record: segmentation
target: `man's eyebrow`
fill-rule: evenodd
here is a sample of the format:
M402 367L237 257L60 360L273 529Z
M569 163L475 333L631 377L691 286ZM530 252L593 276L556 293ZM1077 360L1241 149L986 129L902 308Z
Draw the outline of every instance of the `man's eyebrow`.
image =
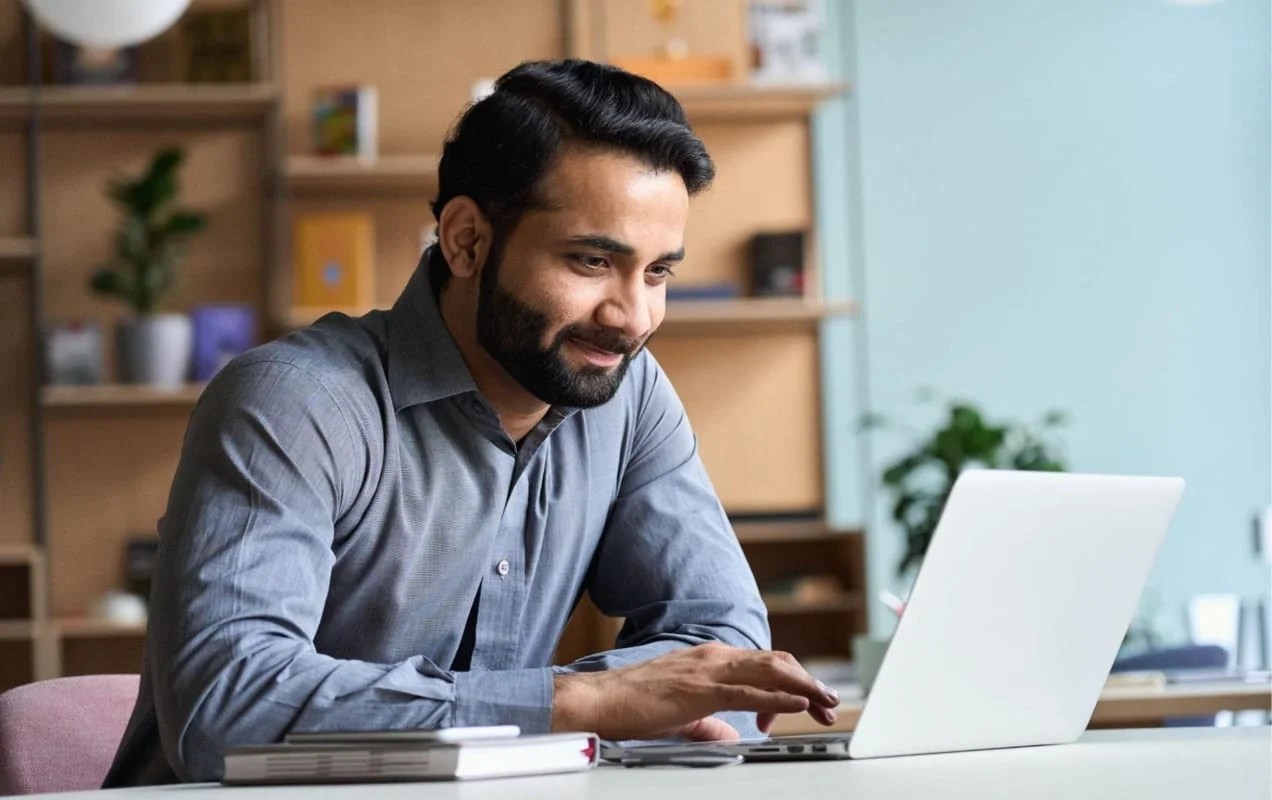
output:
M573 244L579 244L610 253L627 256L635 255L635 248L628 244L601 234L587 234L570 237L568 241ZM682 261L685 256L685 251L682 247L677 250L662 254L657 260L662 261Z

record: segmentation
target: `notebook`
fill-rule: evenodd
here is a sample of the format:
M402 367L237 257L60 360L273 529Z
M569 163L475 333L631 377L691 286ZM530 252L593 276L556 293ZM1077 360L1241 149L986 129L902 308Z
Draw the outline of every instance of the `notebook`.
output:
M587 770L597 763L599 744L596 735L588 733L560 733L501 739L480 739L456 742L397 740L383 734L374 741L341 741L243 746L226 750L223 784L292 784L384 781L462 780L531 775Z

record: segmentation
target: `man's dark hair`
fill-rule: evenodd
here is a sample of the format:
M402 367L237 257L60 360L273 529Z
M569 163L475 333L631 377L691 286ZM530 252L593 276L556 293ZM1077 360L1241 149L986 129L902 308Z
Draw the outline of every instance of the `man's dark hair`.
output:
M629 154L659 170L674 170L680 174L690 196L706 188L714 177L714 166L701 140L693 133L677 100L654 82L614 67L583 60L525 62L497 79L493 93L470 106L458 121L444 145L439 171L439 194L432 207L437 220L448 201L459 196L471 197L492 224L496 244L512 230L522 214L542 203L535 190L566 144L613 149ZM435 245L426 253L432 285L439 290L451 276L440 247Z

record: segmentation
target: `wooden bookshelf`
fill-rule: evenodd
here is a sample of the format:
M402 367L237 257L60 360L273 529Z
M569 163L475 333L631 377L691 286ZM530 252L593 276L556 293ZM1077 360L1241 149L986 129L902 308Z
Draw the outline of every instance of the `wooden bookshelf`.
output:
M0 641L33 641L38 635L39 627L36 622L29 620L0 620Z
M855 611L862 608L862 600L859 594L846 592L838 596L812 600L807 600L791 597L767 594L762 597L770 615L828 614Z
M264 116L278 100L275 86L261 83L229 84L201 84L158 83L100 87L45 86L37 93L26 87L0 87L0 118L23 118L38 109L42 118L48 121L125 121L179 123L186 122L231 121Z
M37 550L33 545L15 544L0 545L0 566L21 565L29 565L34 563L40 558Z
M374 193L388 192L428 194L436 191L437 183L438 155L385 155L372 160L363 160L356 157L293 155L284 160L283 174L289 188L295 193L322 192L326 193L345 192Z
M660 332L674 334L707 332L716 333L745 333L795 329L810 329L827 318L853 314L856 310L855 304L848 302L823 302L791 298L748 298L744 299L713 301L671 301L667 303L667 313Z
M799 85L776 85L726 84L718 86L684 87L675 89L674 93L692 122L716 122L759 121L806 117L824 100L847 91L849 87L841 83Z
M139 638L145 636L146 628L145 623L121 623L87 617L70 617L56 619L51 626L56 636L61 639L104 638Z
M115 384L100 384L79 386L47 386L42 389L41 398L43 405L49 409L61 409L151 406L192 406L203 391L204 384L190 384L173 388L162 388L143 385Z

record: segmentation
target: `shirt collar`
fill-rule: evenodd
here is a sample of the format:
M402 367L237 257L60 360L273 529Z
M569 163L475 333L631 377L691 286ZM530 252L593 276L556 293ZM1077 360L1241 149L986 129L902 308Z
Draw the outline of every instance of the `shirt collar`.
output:
M475 392L477 387L444 322L429 280L427 262L422 260L388 315L388 382L396 411L415 405L469 392Z

